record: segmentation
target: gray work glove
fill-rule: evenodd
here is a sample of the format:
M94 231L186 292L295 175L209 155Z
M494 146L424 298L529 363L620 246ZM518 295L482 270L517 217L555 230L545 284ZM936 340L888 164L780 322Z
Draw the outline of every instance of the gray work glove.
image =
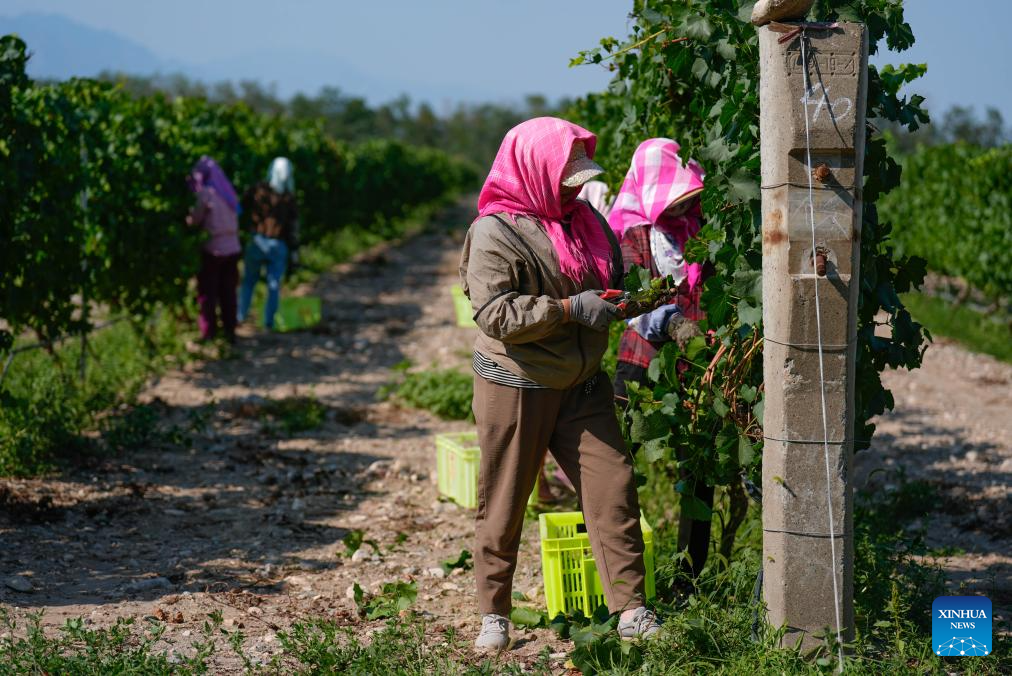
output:
M702 335L702 334L697 322L686 318L684 315L679 314L671 317L666 328L667 332L671 339L677 343L680 349L684 351L689 341L694 337Z
M614 304L602 299L600 296L603 292L599 290L589 290L570 297L570 319L584 325L596 331L605 331L611 322L621 317L621 309Z

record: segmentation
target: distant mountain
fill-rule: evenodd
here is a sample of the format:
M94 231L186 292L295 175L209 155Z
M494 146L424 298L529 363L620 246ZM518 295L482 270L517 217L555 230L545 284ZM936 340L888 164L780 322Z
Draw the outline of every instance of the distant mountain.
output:
M94 76L104 70L148 74L167 70L170 66L145 47L113 32L92 28L58 15L34 13L12 17L0 17L0 34L16 33L27 43L31 57L27 68L31 77L61 79L77 76Z
M162 59L142 45L114 32L93 28L59 15L39 13L28 13L13 17L0 17L0 34L16 33L27 43L31 56L27 70L33 78L62 79L76 76L91 77L105 71L142 75L161 73L179 73L192 79L207 82L255 80L267 85L275 83L279 94L286 97L298 92L316 93L324 83L332 82L348 93L364 93L374 100L392 99L406 89L392 82L383 82L329 56L309 51L284 51L260 50L206 63L184 63Z
M415 101L427 100L439 106L443 102L466 100L494 100L502 97L495 90L468 83L431 81L417 82L378 77L330 55L310 50L281 50L264 48L205 63L187 63L162 58L139 43L113 32L90 27L60 15L40 13L28 13L13 17L0 16L0 34L17 33L27 44L31 57L27 70L33 78L64 79L75 76L90 77L105 71L136 75L181 74L191 79L211 83L226 81L254 80L266 85L275 85L279 96L289 97L298 92L316 94L323 85L334 85L346 93L365 97L374 104L391 100L405 92Z

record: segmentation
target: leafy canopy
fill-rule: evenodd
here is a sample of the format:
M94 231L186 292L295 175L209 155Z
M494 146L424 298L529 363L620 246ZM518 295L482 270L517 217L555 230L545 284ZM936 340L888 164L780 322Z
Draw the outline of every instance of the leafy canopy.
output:
M758 478L762 450L761 267L758 37L748 19L754 3L729 0L648 2L635 0L630 17L631 32L625 39L604 38L598 48L581 53L572 64L597 64L614 73L607 91L581 100L570 115L601 135L596 159L606 167L616 188L636 147L644 139L656 136L675 138L682 146L684 156L698 158L708 170L702 199L707 224L687 249L687 258L705 263L714 270L703 291L704 328L714 332L715 340L695 339L683 349L668 343L650 365L648 386L632 388L626 422L628 435L647 460L669 473L682 495L682 505L698 518L707 518L705 506L692 503L693 482L738 487L738 476ZM923 281L924 261L895 254L889 224L879 221L875 202L899 183L900 167L888 153L885 141L870 124L866 133L863 227L861 249L856 438L865 447L875 428L867 421L892 406L892 397L882 384L879 373L887 367L917 367L925 340L921 327L913 321L898 296ZM914 39L900 0L820 0L809 19L861 21L867 25L873 54L883 42L896 51L908 48ZM928 121L921 96L901 97L901 88L926 72L924 65L869 67L868 119L890 120L911 130ZM876 316L881 312L887 319L876 337ZM687 481L680 473L684 468L692 475Z

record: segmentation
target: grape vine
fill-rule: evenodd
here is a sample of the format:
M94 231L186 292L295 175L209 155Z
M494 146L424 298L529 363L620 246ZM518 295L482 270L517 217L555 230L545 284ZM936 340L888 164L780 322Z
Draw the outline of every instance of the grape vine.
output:
M682 507L696 518L708 518L705 505L693 503L691 483L680 476L678 457L696 481L729 487L733 512L744 500L738 476L759 479L762 446L761 253L758 38L748 19L754 3L735 0L636 0L630 16L631 34L623 40L604 38L598 48L579 54L573 64L600 64L614 74L607 92L582 99L572 115L601 136L596 156L617 186L639 141L652 136L672 137L682 145L684 155L698 158L708 170L702 199L708 223L687 248L688 259L707 262L714 271L703 289L704 328L714 331L714 339L694 338L683 351L674 342L663 347L649 368L650 386L631 388L627 432L647 460L670 475L682 497ZM883 386L879 375L886 367L918 367L924 344L923 332L897 296L922 282L924 261L894 255L888 224L878 221L876 200L899 183L900 170L873 124L868 124L866 143L857 373L857 447L866 448L875 428L869 419L893 406L892 396ZM902 0L823 0L817 3L809 19L861 21L868 27L872 54L883 40L894 50L908 49L915 37L903 18ZM891 119L913 130L928 120L920 97L900 98L899 89L924 72L924 66L885 67L880 71L870 66L867 119ZM731 544L725 540L719 549L729 555Z
M160 95L133 97L117 86L86 79L50 84L33 83L26 75L26 44L15 36L0 37L0 199L0 319L0 352L10 348L14 336L31 329L44 342L91 327L91 308L100 305L142 320L158 305L181 306L198 260L200 233L183 225L193 198L184 181L193 163L204 153L215 157L238 186L246 186L261 178L272 156L287 155L296 165L303 241L312 242L343 228L362 227L381 235L391 232L389 224L420 205L436 202L473 183L474 170L440 151L382 139L350 147L326 136L321 121L301 121L256 113L244 104L213 104L201 99L168 99Z
M1012 178L1008 169L1012 164L1012 146L987 149L962 143L923 148L905 159L903 167L907 179L902 186L882 201L882 212L897 223L897 249L924 257L933 271L960 277L980 291L998 308L1012 296Z

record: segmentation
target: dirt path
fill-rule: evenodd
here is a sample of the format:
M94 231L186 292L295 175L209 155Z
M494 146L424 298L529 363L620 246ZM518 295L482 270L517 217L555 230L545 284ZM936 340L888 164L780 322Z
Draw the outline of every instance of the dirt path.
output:
M895 397L895 411L881 418L871 450L857 456L857 483L873 487L895 481L901 468L907 479L924 481L936 488L938 496L920 521L927 529L927 541L931 546L956 548L964 552L941 560L954 593L962 588L991 597L997 615L1000 609L1006 623L1012 620L1012 366L983 355L969 352L948 340L938 339L927 351L922 368L914 371L887 372L882 379Z
M452 626L472 637L477 612L471 575L441 576L440 563L472 548L473 513L436 499L433 434L469 427L376 400L376 391L392 379L391 367L406 359L423 367L469 364L471 333L456 326L448 287L455 282L459 237L440 225L406 242L363 257L321 278L313 291L323 299L323 324L312 332L268 336L246 328L235 359L195 364L153 382L142 398L162 409L162 427L203 428L186 447L170 445L141 451L59 478L2 482L21 503L17 513L0 518L0 574L29 577L35 591L23 594L0 584L0 602L24 612L43 611L44 625L54 627L75 616L95 626L107 626L120 617L168 616L168 637L178 649L199 638L199 628L210 611L222 610L226 627L243 626L252 658L266 660L279 649L274 632L298 618L322 615L345 624L357 622L349 590L355 582L372 592L386 582L416 580L418 589L416 608L435 619L436 627ZM319 429L289 436L264 427L256 412L264 400L311 394L328 407L327 419ZM531 523L515 587L527 593L541 580L535 528ZM379 544L383 556L344 558L343 536L357 528ZM513 659L527 662L554 636L540 631L539 638L523 637ZM225 647L214 668L219 672L239 671L240 665ZM445 216L457 225L469 218L460 211ZM363 623L362 632L382 623Z
M455 328L448 286L455 282L458 238L440 227L344 266L319 280L315 292L324 299L324 325L312 333L265 335L247 330L235 359L196 364L155 381L143 396L161 409L162 425L201 429L186 445L162 444L56 478L0 482L20 507L0 516L0 574L27 576L35 589L28 594L0 585L0 601L20 614L41 611L49 628L79 615L95 626L107 626L120 617L168 617L167 637L177 651L195 640L209 611L222 610L228 627L244 627L250 657L264 661L279 650L275 632L299 618L322 615L367 631L381 623L359 622L348 592L354 583L373 591L385 582L415 580L418 586L417 609L432 618L437 632L452 626L472 638L477 614L470 575L440 575L431 570L473 545L472 513L436 500L432 435L467 425L440 421L427 414L377 402L374 393L392 378L390 368L406 358L419 365L467 365L470 330ZM1012 520L1011 368L946 344L930 348L922 371L887 375L899 410L882 420L874 451L859 462L863 478L875 463L907 466L908 476L938 483L946 497L931 531L941 544L956 544L968 551L946 565L970 584L992 585L996 605L1012 596ZM327 421L315 431L287 436L264 426L257 414L263 400L311 394L328 407ZM539 601L540 574L536 529L529 523L515 588ZM546 646L559 656L570 647L546 630L525 633L508 659L528 663ZM341 538L355 528L378 543L384 555L344 558ZM224 647L213 669L220 673L239 672L241 663ZM449 213L448 222L466 222L467 212Z

